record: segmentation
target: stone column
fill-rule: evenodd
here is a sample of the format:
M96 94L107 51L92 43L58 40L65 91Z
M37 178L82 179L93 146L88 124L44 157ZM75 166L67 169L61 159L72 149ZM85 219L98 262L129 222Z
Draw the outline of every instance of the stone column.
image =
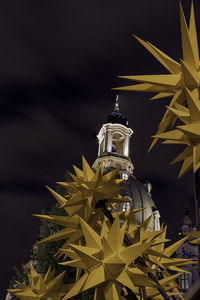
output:
M124 144L124 145L123 149L124 147L123 151L124 153L123 154L128 157L129 155L129 135L126 134Z
M107 152L112 152L112 133L111 129L108 128L107 131L107 142L106 149L107 147Z

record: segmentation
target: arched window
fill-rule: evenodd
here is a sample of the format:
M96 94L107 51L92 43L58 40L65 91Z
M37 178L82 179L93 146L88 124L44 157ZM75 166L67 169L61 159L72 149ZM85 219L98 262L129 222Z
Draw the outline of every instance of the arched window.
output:
M125 138L124 135L118 132L114 132L112 136L112 152L116 152L122 154L123 154L124 148L124 142Z
M130 211L131 205L128 201L127 203L123 203L122 206L122 211Z
M122 195L130 201L128 202L126 202L122 203L122 211L130 211L131 207L131 204L132 200L129 196L125 195Z

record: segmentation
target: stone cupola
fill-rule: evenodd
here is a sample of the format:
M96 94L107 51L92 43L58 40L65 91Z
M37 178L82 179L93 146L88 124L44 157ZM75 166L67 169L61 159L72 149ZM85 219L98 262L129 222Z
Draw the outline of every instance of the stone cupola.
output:
M130 157L130 139L133 132L129 126L127 118L123 115L121 113L119 109L119 97L117 96L113 112L109 114L98 135L97 136L99 144L98 151L98 155L93 165L93 169L96 170L101 162L103 163L103 171L106 173L113 169L120 167L119 176L125 180L122 182L123 188L119 193L130 201L122 204L116 204L116 209L119 211L127 211L132 209L145 208L135 214L136 222L139 225L151 216L153 216L152 220L148 227L148 231L155 230L160 230L160 215L151 196L151 184L148 182L144 184L139 181L133 174L134 167Z
M98 152L98 156L93 165L93 167L95 170L102 161L103 163L103 169L110 169L114 168L121 167L120 173L122 173L125 180L133 173L134 167L131 161L130 156L129 150L130 138L133 132L131 128L128 127L128 122L127 118L122 115L119 110L119 98L117 95L113 112L108 115L106 122L102 127L98 135L97 136L99 144Z

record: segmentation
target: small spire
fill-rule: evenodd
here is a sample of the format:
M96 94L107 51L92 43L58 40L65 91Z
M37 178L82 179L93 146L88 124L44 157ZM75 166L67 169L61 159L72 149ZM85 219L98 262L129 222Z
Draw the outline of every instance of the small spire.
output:
M119 112L119 95L116 96L116 97L114 109L115 112Z

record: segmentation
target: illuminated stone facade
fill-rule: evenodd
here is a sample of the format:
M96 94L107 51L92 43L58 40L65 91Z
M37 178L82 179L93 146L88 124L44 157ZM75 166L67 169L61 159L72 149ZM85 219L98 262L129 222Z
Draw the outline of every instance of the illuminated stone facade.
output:
M192 239L193 238L188 238L176 251L176 257L179 258L188 258L196 260L197 262L196 264L186 265L182 267L180 267L188 272L189 273L182 273L178 278L178 284L180 285L183 294L187 292L191 287L198 279L199 278L198 273L198 246L193 244L189 243ZM189 210L186 206L184 216L180 230L179 235L181 239L185 236L183 235L192 231L196 231L196 228L192 226L192 221L189 214ZM177 297L177 299L181 299L179 298Z
M115 168L120 167L119 176L125 180L123 184L124 188L121 192L122 195L127 197L127 199L131 200L131 203L128 202L117 206L118 210L130 210L130 208L145 208L145 209L135 214L137 223L140 224L153 214L153 219L149 226L149 230L160 230L160 220L159 222L160 215L151 197L151 189L152 187L150 183L142 183L133 175L134 167L130 157L130 139L133 133L132 129L128 127L128 120L119 111L119 103L117 97L114 110L108 117L105 123L100 130L97 136L99 144L98 155L92 167L96 170L102 161L104 172L106 172Z
M133 173L134 167L129 156L129 150L130 138L133 132L131 129L121 124L116 124L108 123L103 125L97 137L99 142L98 156L94 163L93 167L96 169L101 162L103 162L103 166L105 169L110 168L114 168L121 167L121 173L127 173L128 176Z

